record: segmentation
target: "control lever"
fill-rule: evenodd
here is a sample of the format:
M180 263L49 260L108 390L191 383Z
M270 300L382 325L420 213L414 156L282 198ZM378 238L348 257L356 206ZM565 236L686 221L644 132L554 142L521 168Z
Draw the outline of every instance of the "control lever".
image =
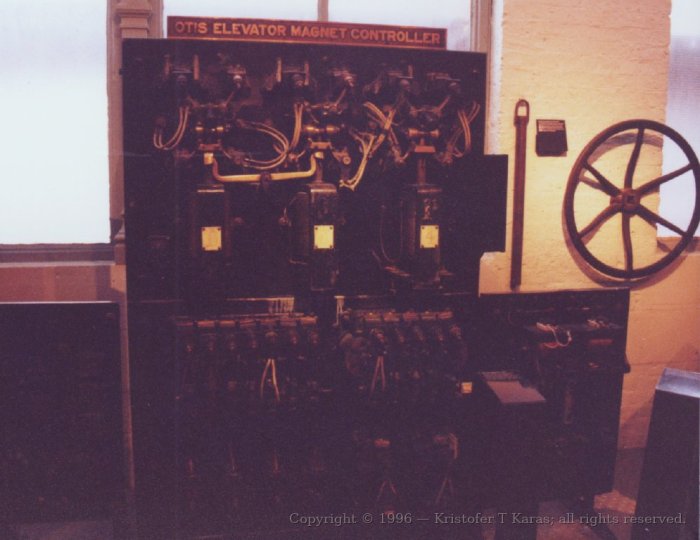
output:
M265 349L264 353L265 358L263 371L260 381L259 391L260 399L264 398L265 387L268 382L272 386L276 403L280 401L280 393L277 372L277 356L276 354L279 342L279 334L274 330L271 329L266 332L264 337L265 341Z
M376 357L375 366L370 388L370 394L373 394L378 381L380 381L382 391L386 391L386 381L385 358L387 351L387 340L383 330L376 328L369 333L375 346L376 352Z
M439 354L444 357L447 353L447 338L444 330L442 326L438 323L434 323L431 328L431 336L435 346Z
M529 119L529 104L525 99L521 99L516 103L515 114L516 139L513 211L513 224L511 258L511 273L510 288L514 289L520 286L521 282L524 222L524 205L525 187L527 127Z

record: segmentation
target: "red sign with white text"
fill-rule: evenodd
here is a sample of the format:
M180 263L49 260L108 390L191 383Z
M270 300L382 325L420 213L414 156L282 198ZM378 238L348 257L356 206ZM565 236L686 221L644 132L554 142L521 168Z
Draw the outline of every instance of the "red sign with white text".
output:
M444 50L446 46L446 30L420 27L402 27L382 25L362 25L343 23L304 21L279 21L273 20L213 18L170 16L167 22L167 38L192 39L312 43L436 49Z

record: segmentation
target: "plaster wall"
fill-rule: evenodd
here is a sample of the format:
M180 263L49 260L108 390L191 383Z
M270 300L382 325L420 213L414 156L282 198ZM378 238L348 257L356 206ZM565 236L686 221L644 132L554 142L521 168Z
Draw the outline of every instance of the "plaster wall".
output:
M593 0L494 0L491 69L491 101L488 152L509 154L509 234L511 229L512 209L513 160L515 144L514 111L516 102L522 97L530 103L526 168L525 224L521 291L594 288L611 285L586 270L573 254L563 226L562 209L567 178L580 151L595 135L612 124L629 119L642 118L664 122L667 90L671 0ZM676 264L643 283L633 284L627 352L632 369L624 383L620 443L622 448L644 447L656 382L665 366L700 371L700 255L689 252ZM534 150L537 119L565 119L569 151L565 157L538 157ZM510 237L506 253L486 254L482 260L480 292L509 292L510 268ZM653 257L661 254L655 230L637 217L632 230L636 248ZM615 260L624 254L621 240L613 235L602 242L601 252ZM660 176L660 154L647 153L646 174ZM619 156L617 165L623 172L630 154ZM649 204L655 206L659 202L652 197ZM591 217L604 207L598 206Z

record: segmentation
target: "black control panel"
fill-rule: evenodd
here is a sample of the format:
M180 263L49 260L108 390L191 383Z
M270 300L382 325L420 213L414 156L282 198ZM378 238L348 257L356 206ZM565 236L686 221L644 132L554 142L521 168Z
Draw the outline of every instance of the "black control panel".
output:
M480 259L485 252L505 250L507 156L484 155L486 58L478 53L321 45L171 40L127 40L123 54L127 268L136 461L143 538L257 537L306 532L288 519L292 514L421 515L450 510L475 514L489 507L519 507L554 496L591 497L609 487L624 362L628 292L590 291L478 297ZM506 466L508 452L518 454L519 469ZM518 487L506 480L526 470ZM558 465L548 470L543 455ZM382 530L366 528L367 539ZM332 530L341 537L354 529Z

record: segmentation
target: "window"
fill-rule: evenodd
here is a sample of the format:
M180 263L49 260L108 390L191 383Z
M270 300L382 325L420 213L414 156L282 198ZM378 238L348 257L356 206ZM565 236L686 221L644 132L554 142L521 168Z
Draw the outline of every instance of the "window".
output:
M697 91L700 87L700 22L700 3L696 0L673 0L671 19L671 40L666 123L681 134L688 142L696 154L700 153L700 95ZM695 201L694 190L692 173L687 173L677 179L662 185L660 209L661 215L673 223L680 224L689 223ZM667 173L678 169L687 164L687 159L674 144L664 147L663 164L663 172ZM673 236L677 234L663 227L659 227L659 236Z
M447 28L448 49L465 51L470 49L470 0L436 0L432 2L407 2L403 0L384 0L380 2L373 0L355 0L351 1L329 0L329 17L330 21L371 24L390 24L404 26L417 26L441 28Z
M0 114L3 120L2 139L3 157L1 181L4 193L0 199L0 243L10 244L33 243L90 243L107 242L109 238L109 182L108 178L105 3L93 0L4 0L0 31L1 66L4 79L0 87Z
M219 0L164 0L163 26L167 23L167 17L172 15L244 18L258 18L304 20L317 20L318 0L269 0L265 1L247 0L241 0L233 2L223 2Z

